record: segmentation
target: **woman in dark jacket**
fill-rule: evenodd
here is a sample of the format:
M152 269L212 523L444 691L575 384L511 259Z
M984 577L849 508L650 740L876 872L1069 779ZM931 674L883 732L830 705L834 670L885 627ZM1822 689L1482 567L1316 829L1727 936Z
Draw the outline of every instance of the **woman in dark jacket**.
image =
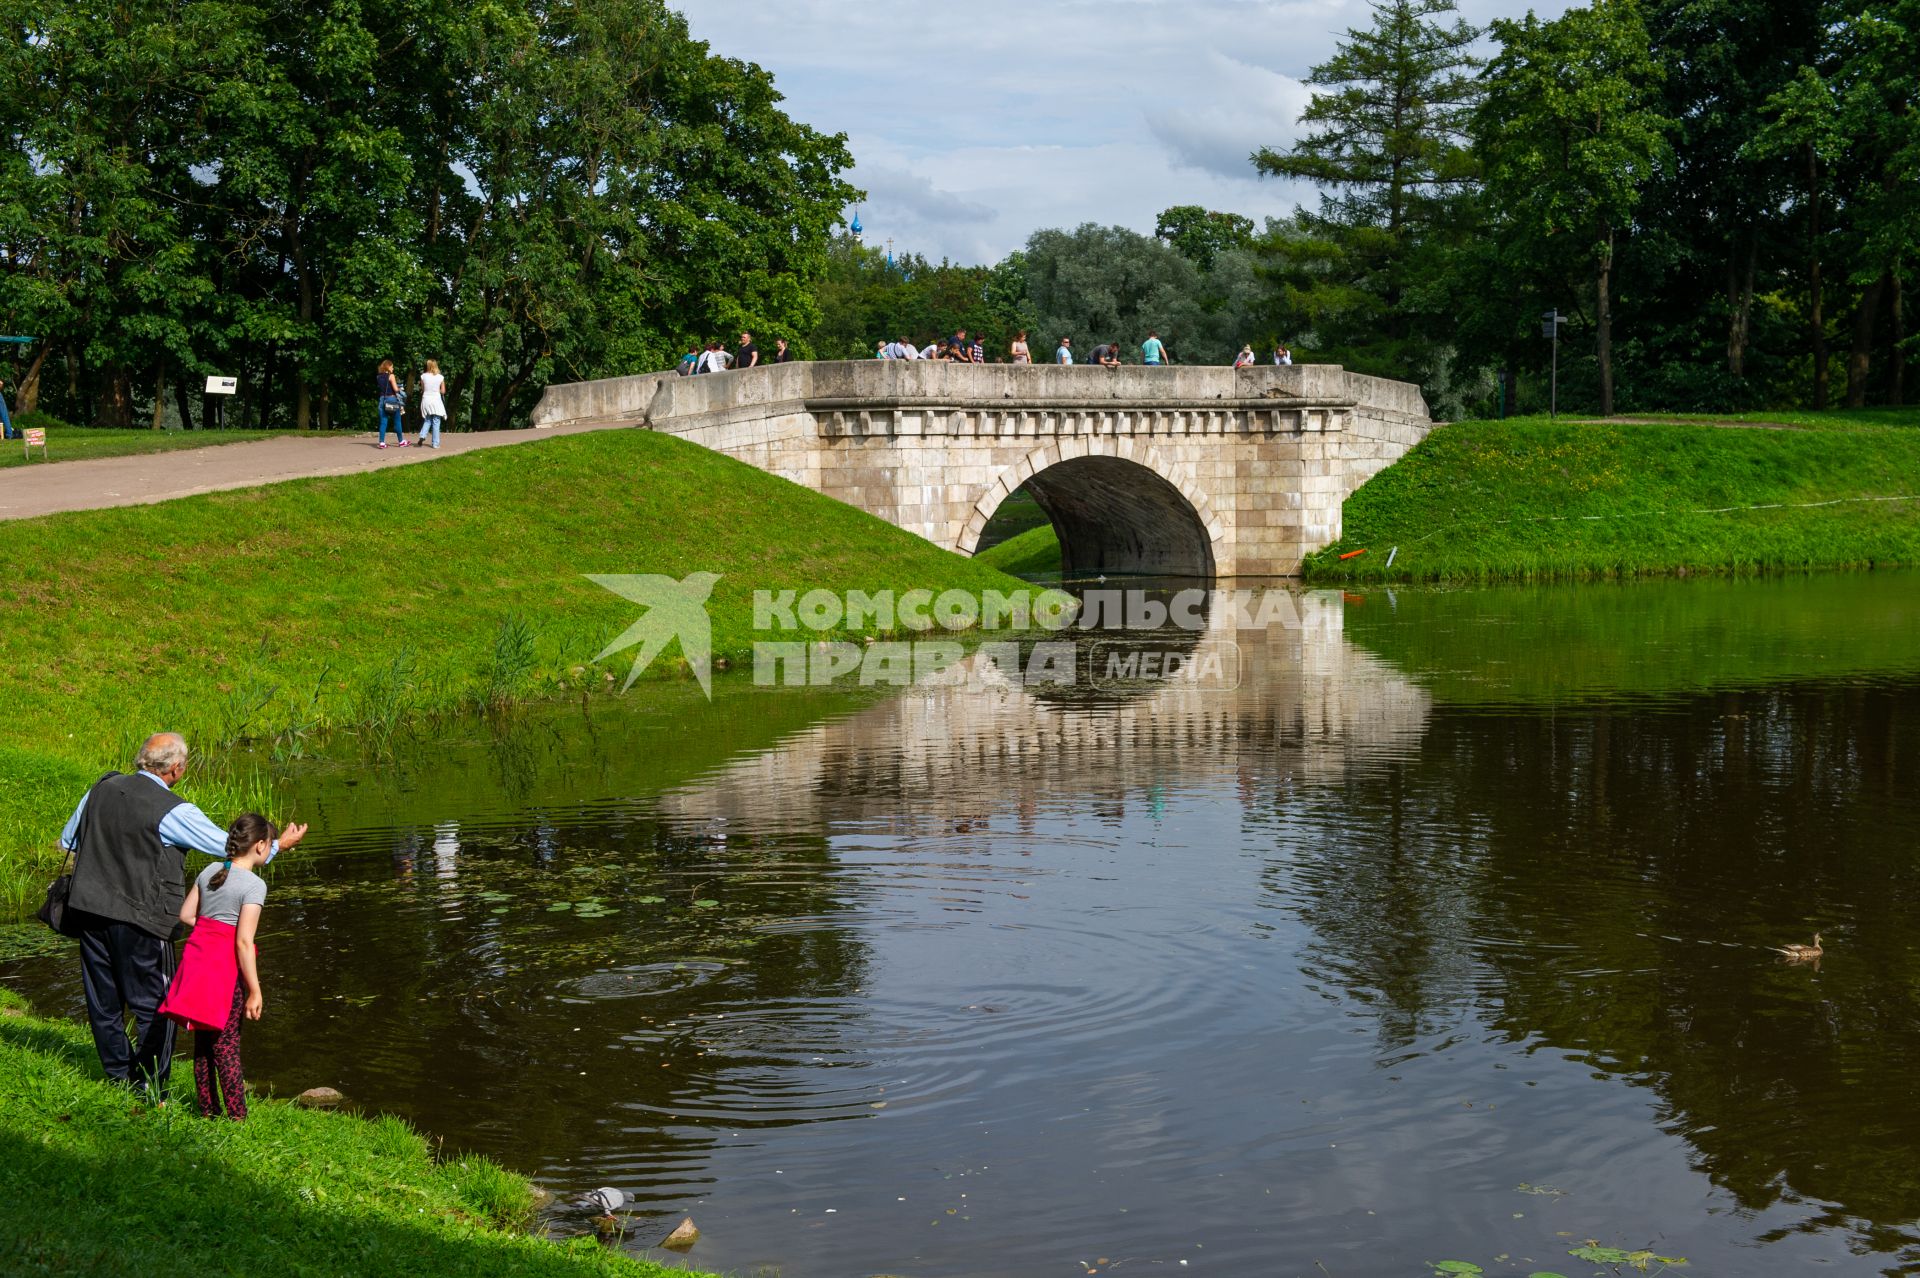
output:
M404 397L395 375L393 362L389 359L379 362L375 382L379 414L379 433L377 447L385 450L389 417L397 440L397 446L403 448L408 446L403 425Z

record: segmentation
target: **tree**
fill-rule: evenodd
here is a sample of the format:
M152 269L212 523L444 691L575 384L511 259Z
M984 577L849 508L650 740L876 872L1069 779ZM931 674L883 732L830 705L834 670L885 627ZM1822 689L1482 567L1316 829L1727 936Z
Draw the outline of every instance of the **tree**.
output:
M1654 91L1660 75L1639 10L1633 0L1595 0L1591 8L1573 9L1554 21L1542 22L1535 16L1492 24L1502 49L1485 71L1485 96L1474 116L1475 139L1484 168L1494 231L1506 265L1547 282L1587 276L1591 285L1601 414L1614 412L1612 273L1621 237L1629 233L1646 185L1666 152L1668 121L1658 113ZM1540 299L1551 307L1552 292Z
M1034 318L1034 336L1050 350L1060 336L1071 336L1082 351L1096 343L1119 342L1130 347L1157 330L1178 363L1228 363L1241 342L1250 339L1253 278L1250 256L1243 250L1219 252L1210 272L1159 239L1124 228L1086 224L1072 231L1042 230L1029 237L1025 252L1028 306Z
M851 198L845 142L790 119L765 70L712 54L662 0L500 0L476 6L429 0L270 7L239 0L136 0L106 8L76 0L0 0L0 87L19 121L0 141L0 321L47 338L31 357L30 403L51 352L66 360L65 412L90 397L99 421L125 423L143 398L158 424L169 378L190 421L186 374L219 371L241 377L240 417L328 425L336 398L364 405L377 359L414 369L429 355L446 364L456 422L500 426L527 409L544 384L662 366L683 335L757 329L798 333L812 326L828 237Z
M1372 27L1349 30L1331 60L1314 68L1307 83L1326 88L1301 115L1308 133L1289 149L1262 148L1251 158L1261 174L1311 181L1324 189L1320 210L1298 214L1290 229L1262 243L1273 276L1321 344L1368 371L1418 377L1437 352L1430 292L1421 286L1434 275L1434 259L1460 225L1462 200L1477 172L1464 135L1478 91L1472 47L1481 32L1458 17L1453 0L1374 0Z
M1183 205L1170 208L1159 214L1154 234L1191 260L1204 271L1211 269L1218 255L1225 251L1250 248L1254 237L1254 223L1243 215L1207 210L1197 205Z

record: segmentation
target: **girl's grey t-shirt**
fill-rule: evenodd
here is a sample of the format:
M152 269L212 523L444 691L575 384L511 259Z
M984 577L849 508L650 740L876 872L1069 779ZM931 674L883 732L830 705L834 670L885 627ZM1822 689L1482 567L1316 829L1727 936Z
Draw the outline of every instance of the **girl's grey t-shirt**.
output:
M196 880L200 893L199 915L237 927L242 907L247 904L264 905L268 889L264 879L251 871L237 866L232 867L225 882L218 888L211 887L211 881L224 863L216 861L204 868Z

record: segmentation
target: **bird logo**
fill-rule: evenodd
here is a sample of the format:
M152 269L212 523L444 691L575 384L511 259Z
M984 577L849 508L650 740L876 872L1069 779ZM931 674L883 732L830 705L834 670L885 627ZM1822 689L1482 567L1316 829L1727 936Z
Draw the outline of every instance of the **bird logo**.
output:
M660 574L603 575L587 574L588 579L608 590L644 607L643 615L594 657L597 662L636 645L640 647L622 690L627 689L671 641L678 640L682 655L707 697L711 700L711 621L705 605L721 574L697 571L679 580Z

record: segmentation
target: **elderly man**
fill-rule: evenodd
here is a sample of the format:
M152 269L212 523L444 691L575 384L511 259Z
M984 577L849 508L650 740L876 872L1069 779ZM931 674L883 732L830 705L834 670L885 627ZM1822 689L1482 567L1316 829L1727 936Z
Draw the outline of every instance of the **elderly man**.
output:
M186 740L174 732L149 737L138 752L135 774L107 773L80 801L61 836L61 846L75 854L68 910L81 950L83 987L96 1048L108 1079L133 1085L164 1103L174 1041L173 1021L156 1015L174 972L173 940L186 890L185 850L224 857L227 835L198 808L171 790L184 773L188 755ZM281 834L269 857L300 842L307 827L295 824ZM133 1015L133 1037L129 1039L125 1015Z

